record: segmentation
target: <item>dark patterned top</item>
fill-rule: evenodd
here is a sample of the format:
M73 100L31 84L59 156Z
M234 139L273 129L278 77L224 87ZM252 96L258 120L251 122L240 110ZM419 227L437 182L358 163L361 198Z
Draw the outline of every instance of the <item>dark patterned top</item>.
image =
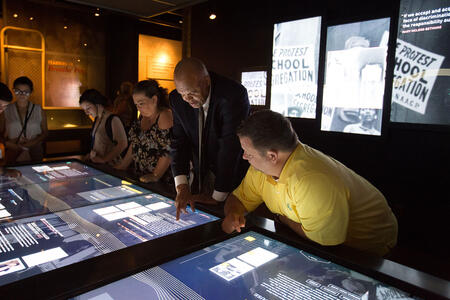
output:
M141 128L141 120L137 120L132 123L129 133L129 142L132 149L132 156L134 165L134 169L136 173L141 175L151 173L157 165L159 158L169 154L171 141L170 136L170 129L160 129L158 126L159 115L155 122L148 130L144 131Z

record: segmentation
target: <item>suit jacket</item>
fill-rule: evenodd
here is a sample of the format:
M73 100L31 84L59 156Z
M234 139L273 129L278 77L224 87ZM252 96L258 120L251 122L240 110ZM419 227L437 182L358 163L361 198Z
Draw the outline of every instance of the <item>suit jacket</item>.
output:
M214 189L221 192L231 192L240 184L248 168L248 162L242 159L242 150L236 132L237 127L249 114L250 106L246 89L241 84L214 73L210 72L211 82L211 95L202 140L202 178L209 169L215 176ZM171 146L171 167L174 176L189 174L190 165L189 161L193 161L194 171L194 182L192 186L192 192L197 192L199 168L198 163L198 115L199 109L195 109L185 102L177 91L173 90L170 94L169 98L173 113L173 136Z

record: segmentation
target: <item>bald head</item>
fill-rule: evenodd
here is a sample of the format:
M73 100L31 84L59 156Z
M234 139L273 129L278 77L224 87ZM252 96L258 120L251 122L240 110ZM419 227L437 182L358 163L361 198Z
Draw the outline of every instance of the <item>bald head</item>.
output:
M205 65L204 66L203 62L196 58L188 57L190 58L184 58L179 62L177 64L174 70L174 76L175 80L180 79L186 76L207 76L209 75Z
M210 86L210 79L209 74L204 64L199 60L195 58L183 58L176 66L174 72L174 79L177 92L182 96L183 100L189 103L193 108L198 108L205 103L209 94Z

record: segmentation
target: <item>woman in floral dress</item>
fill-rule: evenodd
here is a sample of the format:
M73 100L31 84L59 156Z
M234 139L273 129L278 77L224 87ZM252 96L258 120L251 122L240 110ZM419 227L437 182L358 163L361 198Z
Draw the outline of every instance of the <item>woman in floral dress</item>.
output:
M133 169L136 174L140 176L139 180L143 182L156 182L162 178L166 181L171 179L169 168L170 162L169 151L170 153L170 134L173 123L172 114L168 102L167 90L163 88L154 80L146 80L138 82L133 91L133 100L140 114L140 118L133 123L129 131L129 142L130 146L121 164L115 168L126 170L133 162Z

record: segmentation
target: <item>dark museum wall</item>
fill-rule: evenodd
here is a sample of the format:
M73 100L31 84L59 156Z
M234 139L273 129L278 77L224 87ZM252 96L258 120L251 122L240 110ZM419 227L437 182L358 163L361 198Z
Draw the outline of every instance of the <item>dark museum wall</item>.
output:
M450 252L449 246L443 246L443 237L448 235L449 223L448 214L450 210L449 174L450 160L450 128L445 127L409 125L389 122L389 107L391 92L393 52L391 47L388 57L391 74L387 76L385 98L385 111L382 137L377 137L321 132L318 120L290 119L301 141L310 145L336 158L369 180L383 192L397 216L400 225L399 246L444 256ZM395 19L398 13L399 1L292 1L250 0L246 1L233 0L197 5L192 8L192 56L202 59L211 70L235 79L239 81L241 71L245 68L260 66L266 66L268 70L271 65L271 55L273 23L318 15L323 15L325 24L336 24L381 17L391 17L391 42L394 41L397 23ZM213 21L207 19L212 6L216 11L217 19ZM319 74L319 88L323 75L323 70Z
M80 6L63 2L54 2L18 0L5 0L1 8L10 13L9 15L3 12L0 15L0 26L11 26L39 30L45 38L47 55L55 53L72 56L82 55L87 58L100 58L104 63L99 66L92 66L92 79L89 88L96 88L103 92L111 99L115 99L115 93L123 81L137 82L138 78L138 35L142 34L181 41L182 37L181 30L142 21L130 16L107 11L103 11L99 17L94 17L90 8L86 6ZM16 18L12 17L13 12L20 15ZM82 47L85 42L87 47ZM83 67L88 69L88 64ZM35 18L31 21L29 17Z
M115 14L107 15L106 52L106 70L107 94L114 99L115 93L123 81L137 82L138 78L138 40L139 34L144 34L152 36L181 41L182 35L181 30L145 22L139 21L134 18Z

